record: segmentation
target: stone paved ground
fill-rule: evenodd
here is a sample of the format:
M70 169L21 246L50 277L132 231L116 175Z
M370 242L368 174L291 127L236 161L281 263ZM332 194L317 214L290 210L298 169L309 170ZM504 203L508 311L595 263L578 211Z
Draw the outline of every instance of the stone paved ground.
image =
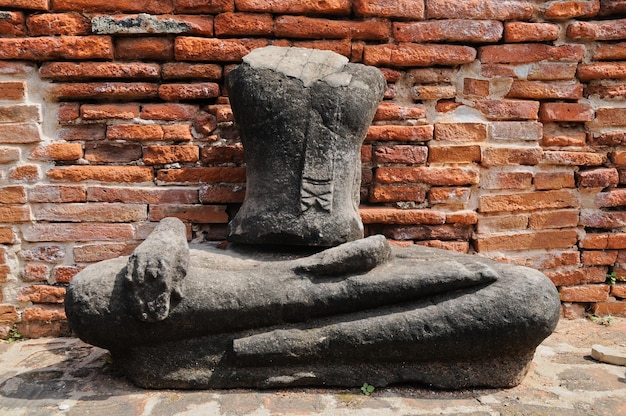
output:
M626 415L626 367L600 363L590 359L591 345L600 344L626 352L626 318L615 318L608 326L587 320L561 321L556 331L538 349L529 374L520 386L505 390L478 389L458 392L434 391L411 386L400 386L378 389L370 397L362 395L359 389L296 389L280 391L148 391L139 389L107 370L106 352L71 338L52 338L0 344L0 415L100 415L109 416L126 415L159 416L182 415L377 415L572 415Z

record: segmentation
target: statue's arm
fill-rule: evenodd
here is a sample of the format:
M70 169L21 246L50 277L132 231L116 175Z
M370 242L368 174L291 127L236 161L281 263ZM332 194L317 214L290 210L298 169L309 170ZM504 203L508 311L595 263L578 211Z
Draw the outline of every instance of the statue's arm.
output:
M125 278L132 310L136 317L144 321L159 321L164 319L168 316L172 302L178 302L183 296L183 281L189 267L189 249L186 237L186 227L178 218L164 218L146 240L135 249L129 258L126 269Z

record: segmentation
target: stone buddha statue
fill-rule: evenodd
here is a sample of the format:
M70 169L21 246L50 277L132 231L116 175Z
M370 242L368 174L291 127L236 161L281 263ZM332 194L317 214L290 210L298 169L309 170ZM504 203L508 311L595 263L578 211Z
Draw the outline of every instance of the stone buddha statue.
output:
M230 100L242 137L247 165L247 186L244 204L229 226L229 245L224 249L208 244L188 246L185 225L178 219L166 217L132 255L89 265L72 280L65 299L69 325L82 340L110 350L115 364L137 385L149 388L264 388L290 386L360 386L364 381L379 386L405 381L444 388L509 387L518 384L526 373L536 347L555 329L561 304L555 287L541 272L524 267L501 264L483 258L423 247L391 248L383 236L365 237L357 209L360 177L360 148L386 84L378 69L350 63L335 52L270 46L252 51L227 78Z

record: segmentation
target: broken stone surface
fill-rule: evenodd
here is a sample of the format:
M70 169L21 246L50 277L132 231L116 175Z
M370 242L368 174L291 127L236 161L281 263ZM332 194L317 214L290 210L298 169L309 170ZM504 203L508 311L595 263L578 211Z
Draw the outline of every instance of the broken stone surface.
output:
M229 240L237 243L324 246L333 246L363 237L363 227L358 211L361 168L360 148L385 88L385 80L378 69L348 62L348 58L329 51L269 46L255 50L243 58L243 64L229 73L226 82L234 115L241 132L247 169L247 190L242 207L229 226Z
M626 366L626 351L620 351L616 349L597 344L592 346L591 355L595 360L606 363L615 365Z

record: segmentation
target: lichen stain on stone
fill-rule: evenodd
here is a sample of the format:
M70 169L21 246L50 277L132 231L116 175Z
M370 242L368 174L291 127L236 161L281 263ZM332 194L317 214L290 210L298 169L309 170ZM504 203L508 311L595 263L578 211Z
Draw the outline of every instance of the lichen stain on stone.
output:
M185 33L192 29L190 25L173 19L161 19L148 14L142 13L135 16L119 19L109 16L94 17L92 20L92 30L94 34L110 34L131 33L135 34L148 33Z

